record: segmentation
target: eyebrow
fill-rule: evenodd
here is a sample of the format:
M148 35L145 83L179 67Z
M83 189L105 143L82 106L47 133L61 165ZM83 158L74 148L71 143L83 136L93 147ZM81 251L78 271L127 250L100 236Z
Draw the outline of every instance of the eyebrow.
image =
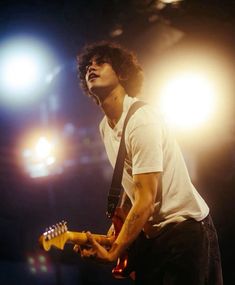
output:
M86 67L92 64L92 61L96 61L102 58L101 56L95 55L97 56L92 56L89 60L85 66Z
M100 60L102 60L108 63L112 62L111 61L110 58L106 57L108 56L102 55L95 55L91 57L85 66L86 71L88 68L92 63L92 61L95 61L96 63Z

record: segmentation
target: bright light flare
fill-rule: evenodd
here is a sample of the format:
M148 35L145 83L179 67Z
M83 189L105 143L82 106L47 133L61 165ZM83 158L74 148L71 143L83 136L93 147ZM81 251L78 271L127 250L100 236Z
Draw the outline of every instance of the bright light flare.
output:
M166 85L162 88L161 92L160 106L165 116L167 121L172 125L176 127L181 129L185 129L194 128L199 126L203 123L207 121L215 110L215 97L216 93L212 85L208 79L202 75L194 73L186 73L180 75L173 79L168 81Z
M40 137L35 147L35 152L36 156L40 159L44 159L49 157L52 152L53 148L53 144L50 142L49 142L47 138L43 137Z
M32 89L40 78L40 73L37 60L32 55L21 53L23 54L16 54L9 58L4 60L2 67L2 83L4 88L9 90L9 91L14 93L18 91L18 92L22 92L23 89L25 93L26 92Z
M48 135L40 136L35 134L28 137L25 141L27 141L27 144L23 144L21 156L23 160L24 167L26 171L32 178L43 177L48 176L54 174L60 174L62 170L61 169L60 161L61 157L61 146L58 139L55 135Z
M16 105L29 102L35 99L39 95L40 95L46 86L46 75L55 63L54 57L46 45L39 40L29 36L14 36L16 37L9 38L0 44L0 92L1 96L0 99L4 104L11 105Z

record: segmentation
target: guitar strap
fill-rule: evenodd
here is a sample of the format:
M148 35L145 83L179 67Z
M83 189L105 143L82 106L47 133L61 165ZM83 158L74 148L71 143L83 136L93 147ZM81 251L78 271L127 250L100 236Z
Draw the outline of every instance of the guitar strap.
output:
M128 122L130 118L135 112L138 109L143 106L147 104L146 102L142 101L136 101L131 105L124 121L121 140L115 165L111 184L108 195L107 211L106 214L108 218L112 218L115 212L117 206L119 202L122 191L123 190L122 185L122 180L124 164L125 158L127 153L125 145L125 130Z

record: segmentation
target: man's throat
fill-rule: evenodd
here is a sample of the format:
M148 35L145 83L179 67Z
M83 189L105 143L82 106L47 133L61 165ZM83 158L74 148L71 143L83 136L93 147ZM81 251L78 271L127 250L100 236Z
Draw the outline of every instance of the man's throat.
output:
M117 122L118 121L114 121L108 118L108 123L109 125L112 129L116 126Z

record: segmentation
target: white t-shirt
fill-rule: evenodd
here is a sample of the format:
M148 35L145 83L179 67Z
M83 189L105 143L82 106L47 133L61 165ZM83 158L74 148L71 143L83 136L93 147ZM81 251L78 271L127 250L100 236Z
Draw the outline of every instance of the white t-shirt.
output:
M137 110L130 119L127 125L125 133L125 141L127 152L127 157L125 161L122 184L133 204L134 198L133 192L134 186L132 175L154 172L162 172L161 184L158 188L155 204L155 210L153 215L149 220L146 230L150 236L152 229L156 230L170 222L179 222L189 218L193 218L198 221L203 219L209 214L209 208L197 191L191 182L182 154L175 140L159 114L155 109L148 105L145 105ZM116 126L113 129L109 126L106 115L100 123L100 131L110 163L114 168L121 138L123 125L127 113L130 107L137 99L126 95L123 104L123 112Z

